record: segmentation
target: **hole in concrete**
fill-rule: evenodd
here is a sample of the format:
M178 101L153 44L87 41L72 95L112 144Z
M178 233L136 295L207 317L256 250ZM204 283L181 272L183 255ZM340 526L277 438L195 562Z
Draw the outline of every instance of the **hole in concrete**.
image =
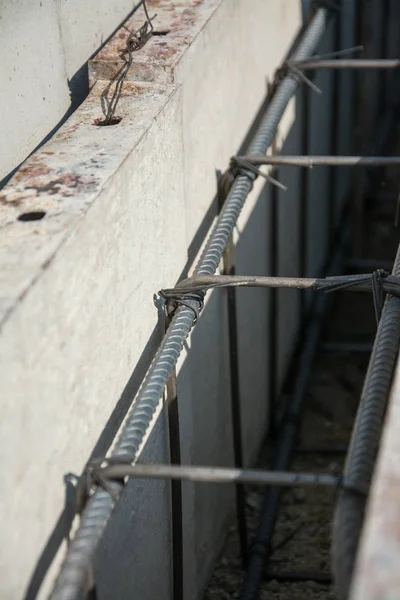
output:
M25 213L22 213L22 214L18 216L18 220L24 222L40 220L47 214L45 213L47 212L38 210L39 211L33 211Z
M113 116L112 118L107 121L105 120L107 119L95 119L93 124L97 126L109 126L116 125L120 123L122 119L122 117L117 116Z
M167 35L170 31L170 29L157 29L159 30L153 29L152 34L154 36L163 36Z

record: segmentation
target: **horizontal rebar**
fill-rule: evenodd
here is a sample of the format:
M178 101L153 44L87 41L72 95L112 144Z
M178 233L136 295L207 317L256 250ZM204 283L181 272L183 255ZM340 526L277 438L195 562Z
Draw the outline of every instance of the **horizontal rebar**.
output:
M311 60L295 62L294 64L297 69L305 70L312 69L326 69L328 68L335 69L395 69L400 67L400 60L396 59L349 59L315 60Z
M291 156L276 155L272 156L239 156L238 159L245 161L253 165L279 165L305 167L324 166L355 166L376 167L400 165L400 156L390 157L372 157L350 156Z
M113 479L128 478L153 479L177 479L186 481L210 483L230 483L256 485L276 485L288 487L295 486L314 486L318 485L335 486L339 485L339 478L330 474L310 473L297 473L282 471L249 470L232 468L178 465L154 464L142 464L128 465L122 464L107 466L100 470L102 477Z
M161 290L160 295L166 299L203 292L212 289L224 287L258 287L326 290L335 289L343 289L343 291L370 291L372 286L372 274L360 274L356 275L345 275L319 278L282 277L226 275L196 275L181 281L173 288ZM395 288L400 285L400 280L390 275L382 279L382 289L400 297L400 289Z

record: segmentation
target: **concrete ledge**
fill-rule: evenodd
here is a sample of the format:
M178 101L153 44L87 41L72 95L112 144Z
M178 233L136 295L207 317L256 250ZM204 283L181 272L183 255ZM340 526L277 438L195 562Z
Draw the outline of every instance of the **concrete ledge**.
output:
M147 4L150 16L157 15L153 23L156 30L168 31L167 35L153 36L140 51L134 53L132 66L127 75L127 80L145 81L163 83L171 83L175 81L175 69L187 50L222 0L150 0ZM126 61L126 43L130 33L138 30L146 20L144 10L141 8L132 16L109 42L89 63L89 77L91 84L98 80L111 80L119 74Z
M60 26L64 49L67 76L69 80L88 59L96 51L127 16L132 10L136 3L131 0L115 0L111 3L107 0L68 0L68 2L57 2L60 20Z
M120 124L109 127L100 127L95 125L96 120L102 117L101 98L107 84L103 82L96 85L86 102L69 120L56 136L40 151L26 161L7 187L0 192L1 263L0 282L0 326L43 271L47 268L56 251L68 236L126 158L135 148L165 105L169 97L176 92L176 87L154 86L129 83L124 87L117 114L123 118ZM22 221L18 219L34 219L44 213L43 219Z
M101 86L97 86L88 101L49 144L27 163L2 194L2 251L0 263L3 324L0 337L0 368L2 421L0 427L2 439L1 464L8 466L1 482L1 512L8 515L2 526L2 539L8 550L1 563L2 598L19 598L43 545L63 506L63 473L81 471L131 374L157 321L157 313L152 300L154 292L176 280L186 255L184 223L175 218L184 211L181 133L180 126L180 95L174 87L156 87L129 83L125 88L119 111L123 118L119 125L107 128L93 126L93 120L101 114L100 103ZM17 220L18 215L33 210L47 211L42 221L22 222Z

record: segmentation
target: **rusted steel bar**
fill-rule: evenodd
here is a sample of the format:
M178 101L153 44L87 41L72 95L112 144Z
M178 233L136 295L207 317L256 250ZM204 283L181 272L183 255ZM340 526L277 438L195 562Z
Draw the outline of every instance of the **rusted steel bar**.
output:
M288 487L297 486L314 486L321 485L333 487L338 486L340 481L338 477L330 474L310 473L297 473L281 471L248 470L218 467L153 464L142 464L128 465L123 464L106 466L100 472L102 477L106 479L136 478L145 479L167 479L209 483L228 483L258 485L276 485Z
M285 156L281 155L269 156L252 156L251 157L241 156L237 159L244 160L255 165L281 165L301 167L328 166L357 166L372 167L393 166L400 165L400 156L382 157L341 156Z
M400 68L400 60L396 59L350 59L312 60L297 62L293 63L296 68L301 70L316 69L328 69L326 68L335 69L395 69Z
M326 290L340 286L343 286L343 290L352 291L370 291L372 284L372 275L368 274L363 275L346 275L321 278L282 277L258 276L250 276L206 275L192 276L178 283L175 288L161 290L160 295L165 298L173 300L181 296L193 294L203 291L224 287L257 287L280 288L307 289ZM382 281L382 285L391 293L398 295L396 288L400 283L400 279L390 276L386 276Z

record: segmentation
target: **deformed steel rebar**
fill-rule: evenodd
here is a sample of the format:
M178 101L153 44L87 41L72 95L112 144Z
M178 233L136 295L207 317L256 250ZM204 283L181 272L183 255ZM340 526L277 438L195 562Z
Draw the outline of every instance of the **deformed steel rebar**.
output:
M178 298L212 289L224 287L256 287L323 290L330 291L341 289L349 291L370 291L373 285L373 273L363 274L334 276L322 278L279 277L228 275L205 275L193 276L181 281L173 288L161 290L160 295L166 299ZM386 273L381 279L382 290L395 296L400 297L400 279Z
M259 485L277 485L286 487L299 486L338 486L340 482L339 478L331 474L311 473L296 473L284 471L272 471L216 467L156 464L115 465L113 464L100 470L102 476L107 479L117 479L125 477L147 479L169 479L208 483L229 483Z
M154 415L161 406L164 388L176 364L185 342L195 321L195 316L192 309L182 305L177 311L154 359L126 421L119 439L112 453L114 457L132 457L137 460ZM75 600L82 589L97 546L101 538L116 503L122 492L123 484L112 483L113 495L100 488L92 495L81 516L80 524L69 546L66 557L58 576L51 596L52 600ZM216 271L227 243L230 238L244 203L253 186L255 174L240 174L234 181L218 219L195 270L195 275L210 275ZM289 102L294 95L299 85L298 79L293 73L289 72L278 85L250 146L248 155L264 155L274 139L279 124ZM313 15L291 60L300 61L307 59L313 55L325 31L328 14L327 9L321 7ZM199 306L198 302L192 300L194 307Z
M356 484L368 487L371 481L380 440L382 427L400 343L400 299L389 294L385 302L373 347L346 459L344 474ZM350 490L343 489L339 494L332 527L332 570L334 574L336 596L340 600L348 598L360 535L362 529L367 495L355 494ZM400 246L399 246L393 268L392 274L400 277Z
M400 60L396 59L337 59L327 60L311 59L311 60L295 62L294 64L296 68L301 70L322 69L395 69L400 68Z
M303 167L326 166L353 166L374 167L393 166L400 165L400 156L381 157L343 156L294 156L275 155L273 156L238 156L238 161L245 161L253 165L279 165Z

